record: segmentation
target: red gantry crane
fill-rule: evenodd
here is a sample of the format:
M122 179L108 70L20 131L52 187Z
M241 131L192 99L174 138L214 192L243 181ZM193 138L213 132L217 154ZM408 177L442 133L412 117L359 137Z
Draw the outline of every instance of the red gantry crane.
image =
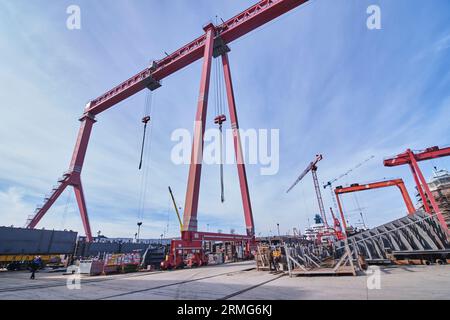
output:
M345 231L347 230L347 225L345 217L343 211L339 195L347 193L356 192L367 190L382 188L393 186L397 186L401 193L409 214L412 214L416 211L412 202L402 179L396 179L392 180L389 180L361 185L356 183L348 187L344 187L340 186L336 187L335 192L337 202L340 213L343 226Z
M405 152L384 160L384 166L391 167L403 165L409 165L415 181L416 185L424 206L425 211L431 215L432 212L428 204L427 198L430 201L432 208L436 215L441 225L445 230L449 231L447 224L437 204L419 167L418 162L447 156L450 156L450 147L440 149L437 145L415 153L410 149L406 150Z
M317 176L317 163L323 159L322 155L320 154L315 156L317 157L307 166L307 167L300 175L290 188L287 191L288 194L309 172L313 173L312 174L313 180L317 199L318 201L320 213L322 220L326 228L328 228L328 225L324 208L322 196L320 190L319 184Z
M309 0L262 0L251 7L219 25L210 23L203 27L204 34L162 59L154 62L148 67L87 104L80 119L81 124L69 169L60 179L41 207L37 208L34 216L27 225L28 228L34 228L66 188L71 185L74 189L87 240L92 242L92 236L81 179L81 175L92 128L98 115L124 100L145 89L155 90L161 86L161 80L180 70L198 60L203 58L199 95L195 119L194 136L187 188L181 235L181 240L172 240L171 251L168 262L179 260L179 255L185 250L198 254L202 249L202 241L215 240L246 241L247 245L254 240L254 224L246 173L241 146L237 113L228 54L230 50L228 44L282 15L307 2ZM233 132L235 153L246 227L246 235L225 234L198 232L197 227L197 215L202 164L203 137L206 125L206 119L212 59L221 57L225 81L226 93Z

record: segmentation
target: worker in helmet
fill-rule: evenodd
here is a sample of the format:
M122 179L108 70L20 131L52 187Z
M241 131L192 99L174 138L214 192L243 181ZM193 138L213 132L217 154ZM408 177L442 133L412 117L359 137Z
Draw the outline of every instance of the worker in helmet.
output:
M270 270L278 272L279 255L279 251L276 249L271 249L270 252Z

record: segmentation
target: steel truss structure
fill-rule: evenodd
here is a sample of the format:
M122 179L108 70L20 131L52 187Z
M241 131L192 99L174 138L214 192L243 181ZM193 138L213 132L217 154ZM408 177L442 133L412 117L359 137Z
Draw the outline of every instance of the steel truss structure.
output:
M411 215L406 216L369 230L350 236L347 238L351 251L364 256L369 263L389 262L396 257L402 256L421 257L425 257L426 260L428 256L440 257L444 259L450 254L450 243L446 234L446 230L442 227L436 214L430 215L425 212L420 210ZM341 254L345 254L345 241L340 241L336 243L336 251Z

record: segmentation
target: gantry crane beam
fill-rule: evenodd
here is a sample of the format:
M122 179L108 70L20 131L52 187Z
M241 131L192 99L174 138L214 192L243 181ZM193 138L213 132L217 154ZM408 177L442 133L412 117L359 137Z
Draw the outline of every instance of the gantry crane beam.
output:
M443 157L450 156L450 147L442 148L442 149L437 146L434 146L418 152L419 153L415 153L410 150L408 150L405 152L384 160L384 166L390 167L403 165L412 163L411 162L410 154L413 153L413 157L417 162L427 160Z
M225 22L217 26L211 23L204 27L204 34L161 60L155 61L147 68L85 105L83 116L79 119L81 124L69 169L59 181L59 183L45 199L44 204L36 209L33 219L27 224L27 228L34 228L61 194L66 187L70 186L74 188L87 239L90 243L92 237L81 180L81 174L90 137L92 128L97 115L133 95L146 88L153 91L161 86L161 80L196 61L203 58L203 67L201 79L200 94L197 108L196 125L194 134L195 140L192 151L193 157L202 156L196 151L202 150L204 132L206 115L212 57L222 57L226 89L233 131L235 152L237 162L247 233L246 237L254 238L254 229L253 218L244 163L239 160L243 158L230 69L227 52L230 51L227 44L308 1L309 0L262 0L251 7ZM187 241L191 239L193 235L197 230L197 207L201 170L201 163L192 158L190 166L186 197L182 238Z
M339 195L349 193L375 189L396 186L398 187L400 191L408 211L408 214L412 214L416 211L409 195L402 179L392 179L394 180L389 180L361 185L359 184L353 184L348 187L344 187L340 186L335 188L335 194L343 225L345 230L347 230L347 226Z
M172 53L163 59L156 61L150 66L92 101L86 107L85 112L95 115L100 113L140 91L148 87L153 90L160 86L159 82L163 79L202 58L204 53L206 38L206 34L203 35ZM263 0L218 26L215 27L214 42L214 47L219 48L237 39L271 21L308 1L309 0Z
M390 167L404 165L409 165L424 207L425 211L430 214L432 213L431 209L428 203L429 199L432 208L436 215L442 227L450 234L447 224L428 185L418 164L419 161L423 161L448 156L450 156L450 147L440 149L437 145L415 153L410 149L396 156L384 160L384 166Z

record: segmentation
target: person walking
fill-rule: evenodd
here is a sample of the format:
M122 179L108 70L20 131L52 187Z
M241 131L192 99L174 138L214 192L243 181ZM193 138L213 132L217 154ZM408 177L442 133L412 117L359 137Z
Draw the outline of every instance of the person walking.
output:
M39 268L41 265L41 257L36 255L31 264L31 274L30 279L33 280L35 279L35 273Z

